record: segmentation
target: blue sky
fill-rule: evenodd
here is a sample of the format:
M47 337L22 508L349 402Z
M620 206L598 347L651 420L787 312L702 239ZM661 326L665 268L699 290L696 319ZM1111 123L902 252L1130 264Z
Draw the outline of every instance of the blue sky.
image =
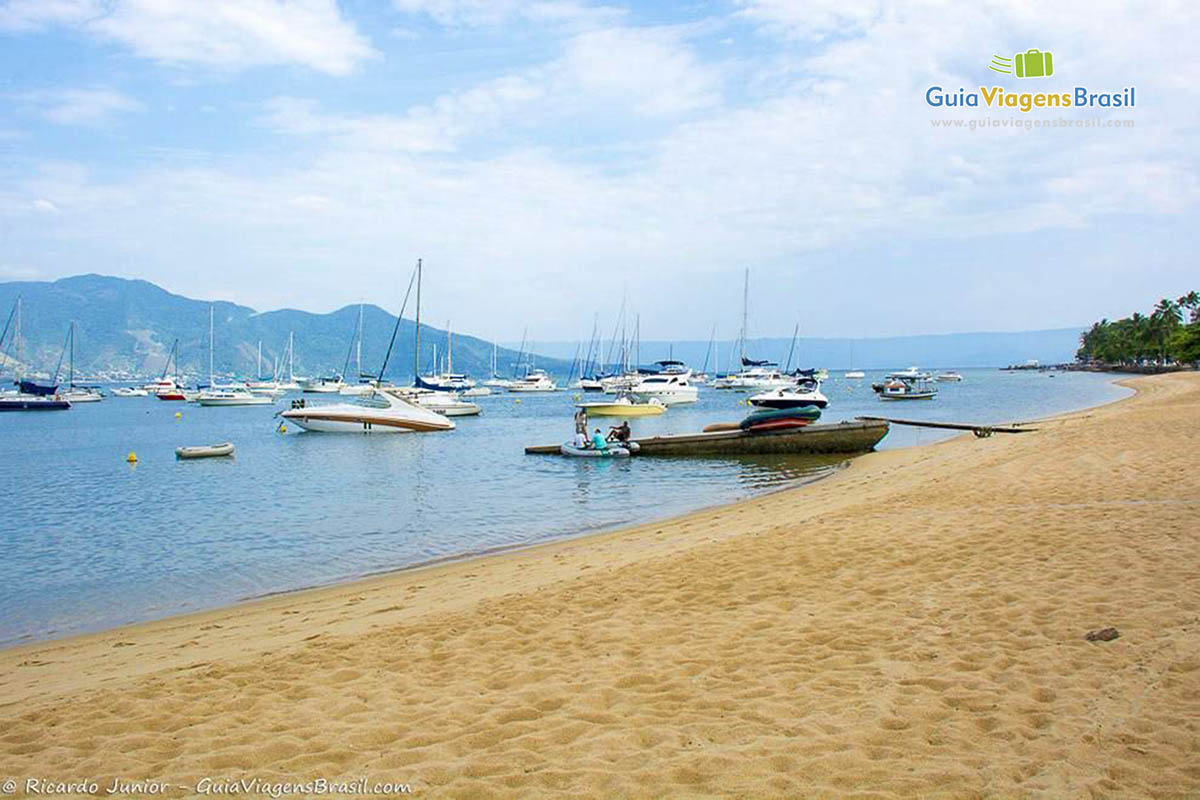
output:
M647 339L706 339L711 325L730 338L739 324L742 269L751 268L752 335L787 336L797 319L808 336L852 336L1048 328L1119 315L1197 286L1199 11L1194 5L1087 2L883 3L870 0L736 0L689 3L592 4L566 0L0 0L0 280L53 278L90 271L142 278L194 297L230 299L262 309L290 306L323 312L362 299L395 308L416 257L426 259L428 318L492 338L570 339L588 335L595 311L606 325L627 293ZM931 119L1032 119L1012 110L932 109L923 100L930 85L1031 91L1138 89L1136 108L1042 113L1041 118L1133 120L1133 127L1021 131L932 128ZM1033 48L1054 51L1056 74L1039 82L988 72L989 58Z

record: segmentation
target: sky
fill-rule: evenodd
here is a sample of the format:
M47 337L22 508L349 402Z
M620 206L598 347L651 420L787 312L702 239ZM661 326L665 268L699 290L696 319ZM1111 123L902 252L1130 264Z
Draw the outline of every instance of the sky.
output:
M468 333L507 341L587 338L596 317L607 332L624 299L646 339L734 338L741 323L743 270L750 269L750 335L856 336L1045 329L1121 316L1198 287L1200 232L1200 5L1187 2L883 2L875 0L729 0L593 4L567 0L0 0L0 280L46 280L86 272L141 278L190 297L323 312L363 300L397 311L417 257L426 263L423 317ZM930 106L926 94L935 85L951 93L999 86L1011 93L1137 92L1133 108L1016 109ZM1053 76L1027 79L991 71L988 63L1032 49L1053 53ZM1024 128L1034 120L1094 121L1091 127ZM993 122L994 127L935 127L944 121Z

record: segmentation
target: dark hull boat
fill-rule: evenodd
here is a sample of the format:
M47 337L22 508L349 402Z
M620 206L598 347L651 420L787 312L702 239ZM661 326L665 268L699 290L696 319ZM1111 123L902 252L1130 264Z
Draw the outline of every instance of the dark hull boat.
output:
M72 403L58 395L43 395L17 394L15 395L0 395L0 412L9 411L45 411L70 409Z
M869 452L888 433L889 425L885 422L870 421L812 425L770 431L724 430L691 434L667 435L636 439L638 457L653 456L726 456L768 454L849 454ZM560 444L525 447L525 454L560 455Z

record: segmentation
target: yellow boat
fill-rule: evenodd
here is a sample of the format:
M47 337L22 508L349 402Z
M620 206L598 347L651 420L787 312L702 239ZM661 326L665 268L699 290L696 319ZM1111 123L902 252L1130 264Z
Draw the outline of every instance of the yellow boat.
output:
M605 416L628 417L657 416L668 410L662 402L654 398L644 403L637 403L626 397L619 397L611 402L593 402L576 404L577 408L585 409L589 416Z

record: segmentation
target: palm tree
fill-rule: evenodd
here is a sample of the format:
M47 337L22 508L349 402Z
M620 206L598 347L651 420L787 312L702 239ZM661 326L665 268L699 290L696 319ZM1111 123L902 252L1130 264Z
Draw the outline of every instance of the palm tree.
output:
M1158 343L1158 356L1161 363L1166 361L1166 344L1169 337L1180 324L1181 316L1179 305L1174 301L1168 298L1163 298L1156 306L1150 317L1150 328Z

